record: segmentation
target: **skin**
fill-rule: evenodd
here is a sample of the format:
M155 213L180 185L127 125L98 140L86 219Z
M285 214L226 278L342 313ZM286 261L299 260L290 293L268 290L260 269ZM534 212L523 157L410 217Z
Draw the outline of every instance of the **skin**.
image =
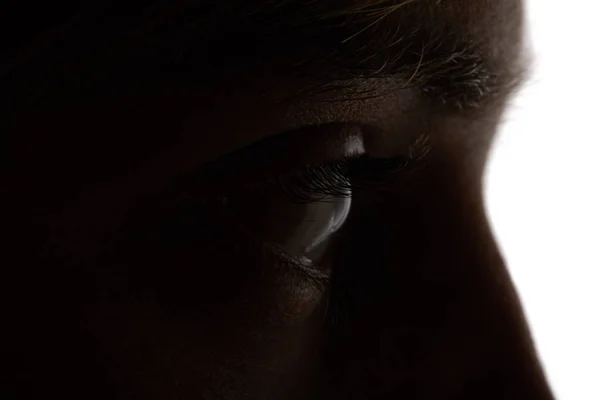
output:
M156 94L124 89L115 96L65 96L63 101L18 109L7 119L11 132L10 152L13 168L6 184L10 207L5 219L14 241L3 265L13 265L8 316L11 326L6 354L12 365L8 390L21 399L55 394L63 398L342 399L551 399L517 296L489 228L483 204L481 180L488 151L512 88L507 85L475 108L434 102L414 87L395 91L395 80L359 79L342 89L288 98L308 84L288 67L267 75L263 70L240 66L216 85L174 85ZM416 171L386 183L385 193L376 204L353 197L351 214L331 246L326 262L331 281L324 289L290 268L284 268L236 230L226 215L202 211L195 236L180 240L169 226L160 240L138 236L139 232L168 220L177 205L178 177L265 138L282 138L266 148L269 163L238 168L216 185L232 186L261 176L264 170L299 168L309 163L344 157L348 151L338 138L360 136L369 155L405 154L417 138L427 137L429 149ZM427 29L441 21L466 36L478 38L479 47L498 76L510 76L522 59L520 40L521 10L518 1L452 1L415 6L410 13ZM351 93L375 88L376 96L358 99ZM397 16L392 22L409 29L410 23ZM241 210L253 214L250 196ZM205 193L219 189L201 181Z

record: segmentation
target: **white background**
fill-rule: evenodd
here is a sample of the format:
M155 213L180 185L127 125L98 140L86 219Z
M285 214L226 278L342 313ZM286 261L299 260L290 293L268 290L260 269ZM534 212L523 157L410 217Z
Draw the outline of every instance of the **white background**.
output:
M524 305L550 384L559 400L600 400L600 56L600 2L592 0L528 0L529 33L533 57L533 73L520 95L515 98L497 139L487 172L486 189L488 208L492 225Z

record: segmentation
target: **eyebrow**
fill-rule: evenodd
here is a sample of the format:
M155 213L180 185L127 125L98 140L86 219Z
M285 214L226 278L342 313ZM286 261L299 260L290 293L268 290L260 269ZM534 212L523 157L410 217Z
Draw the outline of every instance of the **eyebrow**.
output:
M523 69L513 66L500 66L489 58L490 51L465 35L465 27L448 18L434 20L430 8L438 7L425 0L328 0L317 1L289 0L174 0L146 6L120 9L118 14L110 14L110 10L91 10L86 17L96 22L92 24L71 24L41 55L42 59L27 61L33 65L69 65L60 57L71 54L78 58L83 51L91 71L79 70L81 63L75 60L75 71L61 75L79 77L73 84L73 90L82 90L78 82L87 82L95 95L118 85L146 90L171 90L177 85L188 88L193 82L218 88L221 82L246 74L252 80L251 72L257 70L261 76L290 75L311 78L320 85L319 89L327 90L367 79L381 79L384 84L393 81L393 89L417 88L435 103L454 109L475 109L483 107L493 99L502 98L518 85ZM22 87L32 87L36 92L57 79L49 79L44 73L34 77L23 68L24 74L5 80L23 93ZM60 85L65 91L68 86L65 82Z
M479 44L466 38L463 26L458 26L452 21L422 21L427 10L425 3L419 0L390 1L384 0L300 2L296 0L238 2L234 0L212 4L212 9L205 1L203 10L185 8L168 23L177 34L175 41L179 59L190 68L211 77L239 74L240 67L250 70L257 66L263 69L263 74L269 73L269 64L276 73L288 69L293 74L311 78L321 83L321 89L335 88L339 85L350 85L356 80L377 78L394 80L396 88L417 88L436 103L455 109L471 109L483 107L491 100L504 97L518 85L523 71L519 68L507 68L491 61Z

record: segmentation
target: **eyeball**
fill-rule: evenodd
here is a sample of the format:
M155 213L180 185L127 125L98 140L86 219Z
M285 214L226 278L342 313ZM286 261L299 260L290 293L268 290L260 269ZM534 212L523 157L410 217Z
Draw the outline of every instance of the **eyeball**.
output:
M329 243L329 239L341 228L348 217L350 211L351 201L351 196L349 192L347 195L342 197L336 196L329 196L317 202L309 203L300 205L302 217L297 220L294 229L288 237L279 242L282 246L289 254L300 257L305 257L312 261L318 260L324 253Z

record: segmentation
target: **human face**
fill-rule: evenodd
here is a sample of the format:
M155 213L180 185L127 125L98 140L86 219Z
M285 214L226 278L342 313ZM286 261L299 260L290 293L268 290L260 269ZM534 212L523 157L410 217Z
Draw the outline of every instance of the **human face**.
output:
M7 220L13 222L19 260L14 297L15 390L19 393L57 393L63 398L340 399L551 399L514 290L489 229L482 201L481 179L487 153L503 110L521 68L521 8L517 0L481 1L414 1L382 13L385 2L377 2L355 15L367 15L341 43L335 36L290 36L314 40L299 50L335 55L302 70L306 55L290 44L281 56L273 38L256 52L269 55L270 65L231 63L210 82L186 81L155 91L126 89L96 97L72 95L62 103L22 110L12 116L14 169L8 188L15 201ZM306 248L323 233L326 246L315 251ZM216 54L210 53L208 70L215 74ZM315 194L311 182L327 189ZM320 18L319 27L334 19ZM265 16L273 5L258 10ZM386 74L374 74L374 64ZM293 198L301 191L304 202Z

